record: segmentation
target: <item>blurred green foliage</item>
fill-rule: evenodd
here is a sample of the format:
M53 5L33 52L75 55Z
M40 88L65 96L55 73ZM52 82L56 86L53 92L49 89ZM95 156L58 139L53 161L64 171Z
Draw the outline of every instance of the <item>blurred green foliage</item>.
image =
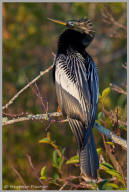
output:
M116 84L126 90L126 70L121 66L126 64L127 60L127 53L126 48L127 44L126 31L126 3L77 3L3 3L3 105L5 105L17 92L42 71L53 63L53 59L52 52L56 53L58 36L63 32L64 27L48 21L47 17L66 20L83 17L85 16L92 19L94 27L96 31L96 36L94 40L87 50L97 64L99 72L100 90L97 121L113 131L117 134L126 139L126 128L125 124L119 124L109 116L104 113L103 108L115 116L122 122L126 122L126 114L127 106L126 95L112 91L109 87L110 83ZM42 122L30 121L7 126L3 127L3 185L14 185L18 186L23 184L12 168L13 167L19 172L27 185L41 185L35 176L27 159L26 154L30 155L36 170L39 176L48 187L48 189L58 189L64 184L62 179L72 175L75 176L80 176L80 168L77 166L76 143L68 124L52 124L50 128L51 139L44 129L48 126L48 121ZM89 189L97 188L102 189L126 189L126 181L121 180L122 172L126 178L126 152L118 145L112 146L109 140L107 144L113 152L115 157L118 161L123 172L116 170L115 164L108 155L101 135L94 130L96 143L98 150L99 158L103 156L106 162L100 165L99 177L103 179L98 185L92 185ZM10 107L5 112L10 114L31 113L46 113L40 102L32 87L21 94ZM57 111L57 103L54 85L52 81L52 73L50 72L39 80L37 84L44 99L44 103L48 102L48 112ZM106 22L103 14L111 13L116 22ZM77 181L73 181L74 185L80 182L79 178ZM72 186L66 187L69 190ZM41 144L45 142L49 144ZM69 163L73 161L73 165ZM111 17L108 15L108 19Z

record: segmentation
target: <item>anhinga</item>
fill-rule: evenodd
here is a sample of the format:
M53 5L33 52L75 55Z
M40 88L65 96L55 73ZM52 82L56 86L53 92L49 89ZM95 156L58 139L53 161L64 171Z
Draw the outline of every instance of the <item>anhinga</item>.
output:
M81 173L85 175L89 179L97 179L97 170L99 167L99 161L93 136L92 129L94 125L96 114L98 99L99 85L97 69L95 64L93 60L89 54L85 50L94 38L95 34L91 22L87 19L84 18L79 20L72 20L65 22L53 19L48 19L54 22L65 25L67 28L60 36L58 42L58 48L56 58L54 63L54 67L53 72L56 89L57 98L59 106L63 114L67 116L69 124L76 139L78 144L79 150L79 154Z

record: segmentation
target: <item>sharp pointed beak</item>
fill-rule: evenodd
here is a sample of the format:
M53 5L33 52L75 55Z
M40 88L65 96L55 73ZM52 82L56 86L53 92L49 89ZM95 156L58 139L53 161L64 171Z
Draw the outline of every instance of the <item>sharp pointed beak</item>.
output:
M59 24L65 25L66 27L67 23L59 20L48 18L49 20Z

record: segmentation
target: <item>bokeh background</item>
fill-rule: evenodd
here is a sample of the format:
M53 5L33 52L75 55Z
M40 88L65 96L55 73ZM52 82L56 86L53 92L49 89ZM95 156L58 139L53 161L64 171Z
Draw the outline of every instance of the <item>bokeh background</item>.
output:
M59 36L63 31L65 27L51 22L47 18L54 18L64 20L76 19L86 16L92 20L96 33L95 38L87 50L97 64L99 71L100 95L105 88L109 87L110 83L115 84L126 90L126 70L123 66L127 61L127 51L126 24L127 20L126 15L126 3L3 3L3 106L22 88L42 71L48 68L53 62L53 57L52 52L56 53L57 47L57 41ZM38 175L40 175L40 170L45 165L47 169L47 175L52 178L57 171L52 164L52 160L53 148L49 145L37 142L47 135L45 129L48 125L48 121L29 121L3 127L3 185L22 185L21 181L14 170L15 169L19 172L27 185L40 185L40 184L28 162L26 154L30 155ZM27 113L31 114L46 113L42 106L40 100L36 95L31 87L21 94L7 110L4 110L3 116L7 113L12 115L16 114ZM52 138L60 148L65 148L64 156L68 159L76 154L76 144L75 139L67 123L63 124L54 123L50 127L50 133ZM51 112L57 111L57 102L54 85L52 79L52 72L50 72L38 80L37 85L44 100L48 102L48 111ZM115 111L119 108L119 119L126 122L126 107L127 109L126 95L113 91L104 99L104 106L107 111ZM123 127L112 123L111 119L103 114L101 121L103 125L117 133L121 136L126 139L126 126ZM119 146L115 145L114 153L119 162L125 176L126 176L126 151ZM107 155L102 136L94 130L97 148L102 148L104 158L112 165L111 159ZM80 171L79 167L64 164L62 168L64 178L70 175L79 175ZM51 184L47 180L43 181L48 185L48 189L58 189L57 185ZM102 107L100 102L98 109L99 116L102 115ZM107 178L110 176L102 173L101 177ZM118 181L118 186L123 187ZM110 20L113 16L114 20Z

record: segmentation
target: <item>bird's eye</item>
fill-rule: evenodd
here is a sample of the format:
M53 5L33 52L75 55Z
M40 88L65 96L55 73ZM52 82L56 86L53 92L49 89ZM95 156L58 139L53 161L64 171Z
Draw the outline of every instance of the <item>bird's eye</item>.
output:
M73 27L74 25L75 24L71 21L69 21L68 24L69 25Z

